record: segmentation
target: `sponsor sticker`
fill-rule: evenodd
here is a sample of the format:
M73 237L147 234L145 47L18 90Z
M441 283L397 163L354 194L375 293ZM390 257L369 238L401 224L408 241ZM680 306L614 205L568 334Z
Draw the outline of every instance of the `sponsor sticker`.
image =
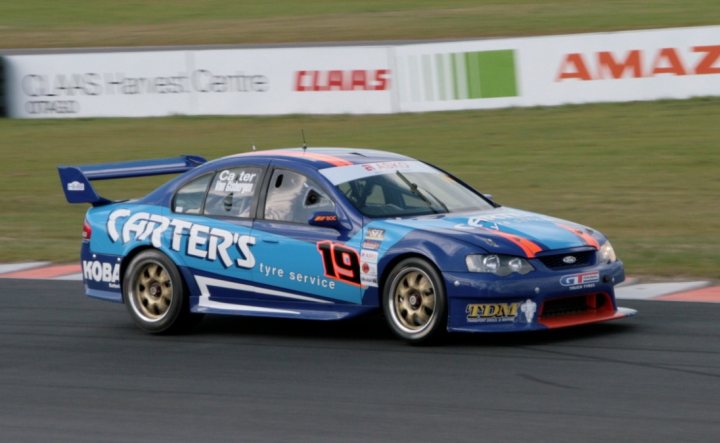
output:
M69 182L67 185L67 190L70 191L74 192L79 191L85 191L85 184L81 182L77 181L72 181L74 182Z
M337 220L337 215L329 214L320 214L315 216L314 221L317 222L336 222Z
M212 262L219 260L226 269L232 266L249 269L255 266L256 260L250 248L256 241L255 237L248 235L243 235L223 229L195 223L180 219L167 217L146 212L133 213L128 209L117 209L109 215L107 225L108 236L113 243L120 242L124 244L134 241L149 241L154 247L159 248L166 242L173 251L182 252L189 256L207 260ZM182 247L183 239L186 239L184 248Z
M361 69L347 70L340 70L336 69L323 71L317 70L306 70L296 71L295 76L295 83L294 90L298 92L313 91L379 91L388 90L390 83L390 69L375 69L365 70Z
M224 192L231 192L243 195L244 194L251 194L253 193L255 181L258 174L253 172L253 173L242 170L238 171L224 170L219 174L218 179L215 185L215 191Z
M378 276L377 265L379 258L379 253L376 251L363 249L360 254L361 264L361 281L362 285L370 287L378 287Z
M378 262L379 253L377 251L367 250L361 250L361 262L366 262L370 263L377 264Z
M520 309L524 316L526 323L530 323L533 321L535 314L537 310L537 304L528 298L520 307Z
M93 260L83 260L82 265L83 273L83 277L87 280L96 282L107 283L110 288L120 288L120 276L119 278L120 267L120 263L110 263Z
M370 240L383 241L385 232L383 229L373 228L369 228L366 232L365 238L366 240Z
M393 161L370 163L333 167L320 170L320 173L324 175L330 182L336 185L358 179L387 174L392 174L398 171L406 173L418 172L440 174L440 171L424 163L418 161L404 160L399 161Z
M381 242L375 241L367 240L362 243L362 249L373 250L377 250L381 247Z
M537 308L537 304L528 298L525 302L503 303L488 303L468 304L465 311L467 321L471 323L505 323L520 322L529 323L533 321Z
M560 278L560 283L562 286L571 287L579 285L593 284L599 282L599 271L593 271L589 272L582 273L565 275Z
M363 286L370 287L378 287L378 282L377 275L363 274L362 273L361 279Z
M574 274L565 275L560 278L560 284L565 287L571 290L586 289L594 288L600 279L598 270L593 272L589 272Z

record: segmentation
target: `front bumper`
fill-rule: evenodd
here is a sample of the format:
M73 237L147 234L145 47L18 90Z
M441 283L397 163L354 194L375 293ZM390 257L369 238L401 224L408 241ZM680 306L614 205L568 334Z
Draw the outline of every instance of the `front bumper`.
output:
M448 302L448 330L461 332L501 332L552 329L611 320L636 315L636 310L617 307L613 287L624 280L623 263L619 261L611 264L558 271L536 271L523 276L496 277L492 275L466 272L443 272Z

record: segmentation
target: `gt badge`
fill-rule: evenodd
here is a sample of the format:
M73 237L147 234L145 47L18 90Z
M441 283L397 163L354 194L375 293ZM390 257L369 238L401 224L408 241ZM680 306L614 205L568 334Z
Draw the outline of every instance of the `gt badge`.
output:
M575 274L565 275L560 278L560 283L562 286L571 287L581 285L589 284L593 284L599 282L599 271L590 272Z

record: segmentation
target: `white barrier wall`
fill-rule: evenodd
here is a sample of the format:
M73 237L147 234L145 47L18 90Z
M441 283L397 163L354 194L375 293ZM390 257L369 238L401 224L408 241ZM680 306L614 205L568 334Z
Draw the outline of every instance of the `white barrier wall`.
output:
M381 47L330 47L320 48L123 52L6 56L6 67L9 116L19 118L149 116L180 115L261 115L303 113L391 113L391 80L387 48Z
M365 46L102 53L6 56L8 115L19 118L192 115L349 114L413 112L645 100L720 95L720 26L558 36L385 46Z
M397 84L399 91L399 110L408 112L492 108L515 106L540 106L596 102L618 102L720 95L720 26L542 37L402 46L396 50Z

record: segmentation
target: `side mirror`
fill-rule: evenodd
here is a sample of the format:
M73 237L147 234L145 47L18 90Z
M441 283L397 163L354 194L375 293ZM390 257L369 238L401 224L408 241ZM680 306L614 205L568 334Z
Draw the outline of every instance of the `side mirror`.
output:
M336 213L328 211L319 211L314 213L308 221L309 225L315 226L336 229L338 230L342 228L342 225Z

